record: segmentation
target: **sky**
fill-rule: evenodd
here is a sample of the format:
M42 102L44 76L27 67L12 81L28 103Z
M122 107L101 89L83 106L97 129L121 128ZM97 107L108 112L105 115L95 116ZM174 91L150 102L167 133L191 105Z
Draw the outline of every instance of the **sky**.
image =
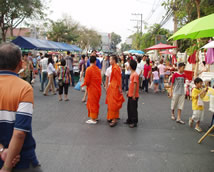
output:
M150 25L161 22L162 17L165 13L165 9L160 4L165 0L50 0L50 9L52 12L48 17L54 20L61 19L64 15L70 16L76 21L80 23L80 24L89 28L92 28L99 32L103 32L108 33L114 32L118 34L122 37L123 43L128 36L136 32L137 28L133 28L137 25L137 21L130 21L133 19L140 19L140 16L131 15L134 13L143 13L143 19ZM173 31L173 23L171 18L163 27Z

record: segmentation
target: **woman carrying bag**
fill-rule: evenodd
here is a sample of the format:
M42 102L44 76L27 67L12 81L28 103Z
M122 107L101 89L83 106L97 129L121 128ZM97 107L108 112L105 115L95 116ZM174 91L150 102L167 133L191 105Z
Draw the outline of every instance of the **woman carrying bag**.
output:
M63 58L61 61L61 65L59 67L57 74L58 78L59 92L59 101L62 101L62 97L63 91L64 89L64 99L65 101L69 101L68 96L69 83L71 83L71 77L70 72L68 67L64 67L66 66L66 62Z

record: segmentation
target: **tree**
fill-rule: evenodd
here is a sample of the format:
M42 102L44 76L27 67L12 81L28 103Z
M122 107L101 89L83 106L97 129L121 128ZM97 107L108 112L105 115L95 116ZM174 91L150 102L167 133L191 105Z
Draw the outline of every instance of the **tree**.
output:
M49 39L53 41L62 42L71 43L77 41L78 37L79 37L78 32L78 24L71 22L73 21L68 21L65 17L64 19L59 20L55 22L56 21L51 21L51 27L49 32L48 33L48 39Z
M116 51L116 47L122 40L121 41L121 36L113 32L111 34L111 49L114 51Z
M128 43L125 43L121 44L121 52L127 51L131 49L131 45L127 44Z
M13 29L15 28L22 23L25 19L33 17L42 17L45 15L43 10L44 8L43 4L42 4L41 0L0 0L0 5L1 3L0 10L0 26L2 34L2 39L4 43L6 40L6 34L8 30L9 29L10 29L11 35L12 38L13 34Z

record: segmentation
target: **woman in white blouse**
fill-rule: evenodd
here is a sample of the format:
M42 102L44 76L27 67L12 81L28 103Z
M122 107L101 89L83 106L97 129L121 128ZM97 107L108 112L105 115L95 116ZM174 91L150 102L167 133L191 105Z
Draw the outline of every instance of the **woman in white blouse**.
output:
M43 96L47 96L48 94L48 90L49 92L50 87L53 87L51 88L53 95L56 95L54 83L54 79L53 78L55 73L55 69L53 65L54 61L53 61L52 57L49 57L48 61L48 65L47 69L49 82L48 81L48 85L47 85L43 94L45 95Z

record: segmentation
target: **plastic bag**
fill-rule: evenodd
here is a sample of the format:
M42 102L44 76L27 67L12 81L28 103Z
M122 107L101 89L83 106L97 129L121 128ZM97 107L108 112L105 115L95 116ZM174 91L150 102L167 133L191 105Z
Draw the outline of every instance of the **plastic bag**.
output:
M75 87L74 89L80 91L81 87L81 83L83 82L79 81L78 82Z

